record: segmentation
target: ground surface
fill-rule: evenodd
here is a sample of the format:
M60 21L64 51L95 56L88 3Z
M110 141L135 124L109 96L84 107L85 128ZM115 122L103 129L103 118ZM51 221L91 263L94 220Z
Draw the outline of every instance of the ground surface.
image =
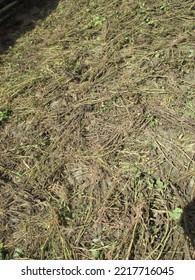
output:
M0 258L29 259L194 259L195 231L195 163L194 159L195 135L195 69L194 65L195 49L194 1L167 0L163 1L158 0L142 1L99 0L93 1L63 0L44 18L35 20L33 29L25 25L9 29L9 33L3 35L3 41L6 46L1 45L0 70L0 245ZM47 5L42 13L47 12Z

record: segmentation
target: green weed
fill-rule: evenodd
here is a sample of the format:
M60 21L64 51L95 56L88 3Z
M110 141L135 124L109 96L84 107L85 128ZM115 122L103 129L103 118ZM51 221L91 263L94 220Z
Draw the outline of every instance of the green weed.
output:
M178 208L176 208L173 210L168 212L171 219L176 220L180 220L181 218L181 214L182 216L183 210L182 209L177 207Z
M18 259L23 257L23 251L19 248L15 248L13 255L13 259Z
M188 58L192 58L195 57L195 50L191 50L193 49L189 50L188 54Z
M9 109L3 109L5 110L0 110L0 124L5 122L10 118L11 112Z
M90 27L102 26L105 21L105 18L104 17L96 16L91 20L90 25Z
M112 106L111 102L102 102L100 106L100 112L104 112L109 110Z
M159 122L156 116L152 115L153 114L148 113L146 118L147 122L148 123L151 128L152 126L152 128L156 126Z

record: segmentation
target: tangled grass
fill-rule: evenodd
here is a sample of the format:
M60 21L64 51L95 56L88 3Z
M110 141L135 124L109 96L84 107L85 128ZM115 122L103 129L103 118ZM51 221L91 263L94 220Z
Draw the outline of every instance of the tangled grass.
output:
M194 55L194 1L167 0L163 1L135 1L103 0L91 1L61 0L57 8L46 19L37 21L34 29L17 38L15 45L1 56L0 73L0 209L1 225L0 229L1 257L7 259L173 259L194 259L195 221L194 215L195 173L194 155L195 113L194 84L195 80ZM7 37L16 36L16 33L8 33Z

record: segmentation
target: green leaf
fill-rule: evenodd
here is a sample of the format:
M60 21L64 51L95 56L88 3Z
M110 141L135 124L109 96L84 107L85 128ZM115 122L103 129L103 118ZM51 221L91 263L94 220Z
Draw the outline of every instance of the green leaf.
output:
M195 57L195 50L190 50L188 56L188 58L192 58Z
M105 23L105 18L103 17L99 17L97 16L93 18L91 22L91 26L94 27L99 25L103 25L104 21Z
M4 121L8 120L10 114L8 109L4 109L6 110L0 111L0 122L4 122Z
M172 218L174 220L180 220L181 216L181 215L183 211L181 208L176 208L172 211L169 211L169 215L171 219Z
M23 256L23 251L19 248L15 248L13 256L13 259L15 259L19 258Z
M157 178L156 183L159 189L164 189L165 188L165 184L162 182L160 178Z
M100 258L100 251L95 249L91 249L91 253L94 260L95 259L96 260Z

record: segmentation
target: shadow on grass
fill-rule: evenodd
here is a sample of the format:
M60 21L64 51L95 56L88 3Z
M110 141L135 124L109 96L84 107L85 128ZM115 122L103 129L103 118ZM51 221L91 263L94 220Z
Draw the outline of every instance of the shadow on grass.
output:
M193 247L195 248L195 198L183 209L183 213L181 219L181 226L183 227L185 235L189 238Z
M0 23L0 55L8 51L8 49L14 45L17 39L24 35L28 31L33 29L37 20L42 20L48 16L58 6L59 0L44 0L38 1L36 0L32 1L25 0L26 5L22 4L15 8L14 12L7 20Z

